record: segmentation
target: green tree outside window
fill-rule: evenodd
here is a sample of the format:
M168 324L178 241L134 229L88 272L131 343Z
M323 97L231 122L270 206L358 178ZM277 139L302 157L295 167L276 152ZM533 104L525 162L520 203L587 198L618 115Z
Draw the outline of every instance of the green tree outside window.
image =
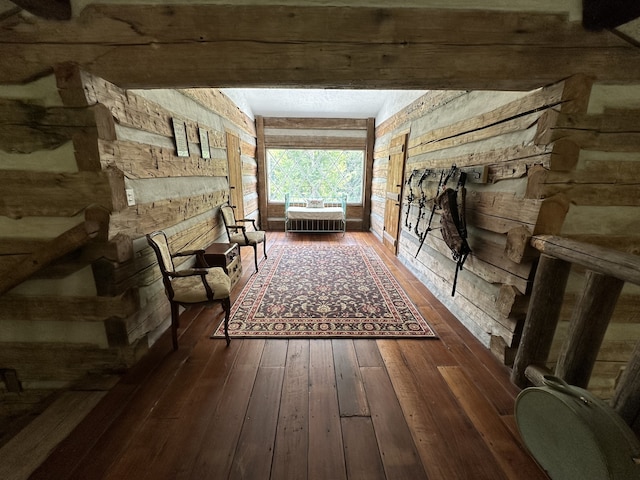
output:
M293 198L321 198L326 200L337 199L346 193L348 203L361 203L363 194L364 162L364 152L360 150L320 150L298 149L268 149L266 153L267 158L268 198L270 202L283 202L286 192Z

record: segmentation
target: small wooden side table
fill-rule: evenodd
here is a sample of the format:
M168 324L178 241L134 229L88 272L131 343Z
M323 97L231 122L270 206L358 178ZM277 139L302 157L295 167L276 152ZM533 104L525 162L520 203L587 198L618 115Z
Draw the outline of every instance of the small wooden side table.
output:
M240 253L240 249L237 243L214 243L205 249L204 257L207 264L205 267L222 267L231 279L231 288L233 289L238 282L242 275L242 266Z

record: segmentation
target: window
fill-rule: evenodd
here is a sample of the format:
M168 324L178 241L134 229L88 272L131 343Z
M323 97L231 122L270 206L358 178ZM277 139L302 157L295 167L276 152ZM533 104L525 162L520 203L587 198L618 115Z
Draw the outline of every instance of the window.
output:
M312 198L335 199L346 194L348 203L362 203L364 172L364 151L360 150L292 149L267 149L266 153L268 201L273 202L283 202L286 192L296 198Z

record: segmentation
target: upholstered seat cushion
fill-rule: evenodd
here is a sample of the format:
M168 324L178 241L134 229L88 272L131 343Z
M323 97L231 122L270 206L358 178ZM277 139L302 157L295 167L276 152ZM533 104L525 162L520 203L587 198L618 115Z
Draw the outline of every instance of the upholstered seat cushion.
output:
M242 232L234 233L230 230L230 243L238 243L239 245L252 245L263 242L265 237L265 231L256 231L246 232L246 235L250 243L247 244L244 236Z
M181 303L196 303L208 301L207 294L200 275L192 275L183 277L175 277L172 281L172 286L174 290L174 301ZM213 291L215 300L229 297L231 289L231 280L221 267L215 267L207 269L206 280Z

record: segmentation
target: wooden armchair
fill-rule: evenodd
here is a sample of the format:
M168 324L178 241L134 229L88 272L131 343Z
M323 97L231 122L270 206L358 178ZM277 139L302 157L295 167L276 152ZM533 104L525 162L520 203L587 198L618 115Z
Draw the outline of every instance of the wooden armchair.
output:
M254 257L256 273L258 270L258 263L257 244L263 243L263 255L265 259L267 258L266 249L266 233L258 229L254 219L236 219L233 207L227 204L221 207L221 211L223 220L230 243L236 243L240 246L252 246L254 251ZM239 223L251 223L253 227L253 231L247 231L247 227Z
M230 342L228 331L228 325L230 313L230 300L231 280L221 267L207 268L195 268L176 270L174 266L173 259L180 256L199 256L199 265L207 265L204 261L204 250L194 250L171 253L166 234L161 231L156 231L146 236L149 244L155 251L162 276L166 294L169 300L171 308L171 317L172 339L174 350L178 348L177 332L179 325L179 306L222 304L225 313L224 324L225 338L228 346Z

